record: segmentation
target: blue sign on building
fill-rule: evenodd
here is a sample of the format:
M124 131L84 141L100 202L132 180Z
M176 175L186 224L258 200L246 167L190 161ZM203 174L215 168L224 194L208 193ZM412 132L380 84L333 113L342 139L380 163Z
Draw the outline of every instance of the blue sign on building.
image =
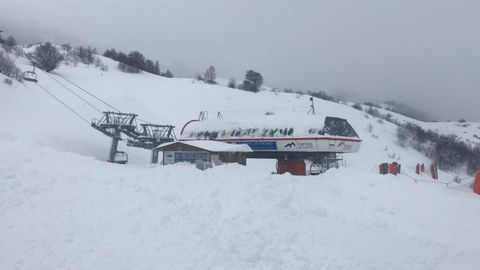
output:
M241 142L235 142L238 144L246 144L254 151L260 151L277 150L277 145L275 141L243 141Z

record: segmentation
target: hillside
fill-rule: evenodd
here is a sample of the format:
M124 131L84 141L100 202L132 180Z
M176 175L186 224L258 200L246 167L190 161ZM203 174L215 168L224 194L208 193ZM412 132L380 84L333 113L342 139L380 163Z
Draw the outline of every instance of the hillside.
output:
M396 125L376 119L347 105L314 98L319 124L326 115L346 118L363 140L359 153L345 155L347 167L329 171L323 175L304 177L269 174L275 168L272 160L249 160L246 167L229 165L201 172L188 165L159 166L148 164L150 152L120 145L121 149L128 152L131 162L125 166L106 163L110 140L56 102L35 84L14 82L12 86L0 84L0 192L0 269L148 269L157 268L180 269L415 269L474 269L480 262L477 252L478 240L474 237L480 225L480 198L471 192L468 181L450 186L412 181L414 166L420 162L430 164L428 159L413 149L403 149L395 144ZM128 74L117 70L115 61L101 57L109 71L85 65L63 65L56 71L124 112L136 112L142 119L157 123L176 125L176 134L187 121L198 117L199 111L209 111L209 117L216 117L218 111L227 119L254 117L271 111L278 117L285 115L302 117L309 109L309 97L295 94L266 91L252 93L217 85L210 85L187 78L170 79L146 73ZM87 119L98 118L100 114L57 83L54 79L59 80L101 110L109 110L108 106L86 96L58 76L38 71L39 84L69 105ZM402 164L403 175L395 176L377 174L378 163L396 161ZM452 129L450 123L418 123L426 127L435 126L442 132L452 131L463 137L462 127ZM440 171L440 182L450 182L455 175ZM24 71L30 69L24 58L16 60ZM471 122L468 136L472 137L478 124ZM426 175L417 179L429 180Z

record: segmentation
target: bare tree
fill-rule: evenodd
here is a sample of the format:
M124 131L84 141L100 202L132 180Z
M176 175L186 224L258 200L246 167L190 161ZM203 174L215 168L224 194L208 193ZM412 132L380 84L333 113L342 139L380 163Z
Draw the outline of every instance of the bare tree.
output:
M204 76L204 81L207 83L211 84L215 84L216 82L216 72L214 67L212 66L211 66L205 71Z
M48 72L52 71L57 68L59 64L63 59L63 57L54 46L53 47L51 43L47 42L38 46L33 54L30 54L30 56L38 67Z

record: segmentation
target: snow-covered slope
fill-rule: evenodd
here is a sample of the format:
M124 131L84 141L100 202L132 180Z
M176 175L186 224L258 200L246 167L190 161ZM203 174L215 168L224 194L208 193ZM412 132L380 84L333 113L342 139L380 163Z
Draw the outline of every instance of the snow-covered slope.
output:
M101 58L109 67L109 71L103 72L92 66L61 66L58 72L79 85L83 88L91 91L121 111L138 113L142 119L157 123L172 124L176 126L177 133L186 122L197 117L200 111L209 111L210 117L215 117L220 110L224 119L250 118L270 112L280 115L285 114L306 115L310 104L309 97L296 94L268 92L253 93L229 88L218 85L210 85L189 79L170 79L145 73L137 74L122 73L116 69L116 63L106 58ZM14 134L23 138L35 138L47 142L58 150L75 152L87 156L93 156L100 160L105 160L108 152L109 138L91 128L40 89L37 85L31 83L15 84L9 88L4 84L0 103L2 110L0 117L5 117L5 122L9 123L2 131ZM361 153L346 157L351 166L371 167L395 155L395 160L413 157L412 163L427 161L420 155L397 147L393 144L394 126L390 123L379 123L373 118L368 118L351 107L315 98L316 109L319 115L318 125L323 125L323 116L328 115L346 118L364 141ZM38 74L40 84L81 114L87 119L97 118L101 115L40 70ZM123 147L129 153L133 163L147 163L150 152L137 150ZM102 111L112 109L85 95L81 91L57 76L53 77L87 99ZM367 131L370 124L373 128L371 132Z
M395 125L372 118L348 106L318 99L314 100L319 115L329 115L347 118L364 142L359 153L345 155L348 166L316 177L296 177L288 175L270 175L275 165L270 161L249 161L246 167L231 165L200 172L188 165L162 166L148 165L150 152L121 146L128 153L132 162L124 166L105 163L110 140L56 102L35 84L15 82L11 87L0 82L0 221L0 269L9 269L246 269L473 269L479 264L477 231L480 226L480 197L470 192L468 185L454 188L428 183L414 183L410 177L416 162L430 163L425 157L411 149L403 149L395 145ZM126 74L117 70L115 61L101 58L110 68L105 72L91 66L60 66L59 73L123 111L138 113L143 120L177 126L177 134L184 123L198 116L200 111L208 111L211 118L220 110L224 119L256 117L270 111L277 115L305 115L310 102L306 96L266 91L253 93L232 89L218 85L207 85L191 79L170 79L149 74ZM107 106L85 95L72 85L57 76L50 77L39 70L39 83L88 119L101 117L99 113L57 83L55 78L85 98L101 110L109 110ZM376 173L378 164L391 161L401 162L404 176L381 176ZM440 181L450 181L453 176L441 171ZM28 69L25 60L19 59L22 69Z
M392 118L400 123L406 123L408 122L413 123L421 127L425 130L431 130L436 133L443 134L447 135L452 134L456 135L459 139L468 144L472 146L476 144L480 144L480 123L476 122L460 121L436 122L427 122L416 120L394 112L384 109L384 108L388 108L388 105L383 104L379 104L382 108L376 108L382 115L390 114ZM365 108L370 106L363 105Z

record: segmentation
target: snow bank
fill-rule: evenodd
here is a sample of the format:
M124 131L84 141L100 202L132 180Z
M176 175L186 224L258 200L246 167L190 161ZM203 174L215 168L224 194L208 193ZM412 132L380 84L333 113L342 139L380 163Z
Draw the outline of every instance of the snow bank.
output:
M475 269L479 264L477 235L480 224L480 207L478 196L441 187L416 184L403 177L373 175L368 172L349 169L332 170L323 175L312 177L296 177L289 175L268 175L261 167L251 166L224 165L207 171L200 171L186 165L160 166L125 166L105 163L71 153L58 152L39 142L19 140L3 133L0 137L0 148L4 154L0 158L0 269L341 269Z

